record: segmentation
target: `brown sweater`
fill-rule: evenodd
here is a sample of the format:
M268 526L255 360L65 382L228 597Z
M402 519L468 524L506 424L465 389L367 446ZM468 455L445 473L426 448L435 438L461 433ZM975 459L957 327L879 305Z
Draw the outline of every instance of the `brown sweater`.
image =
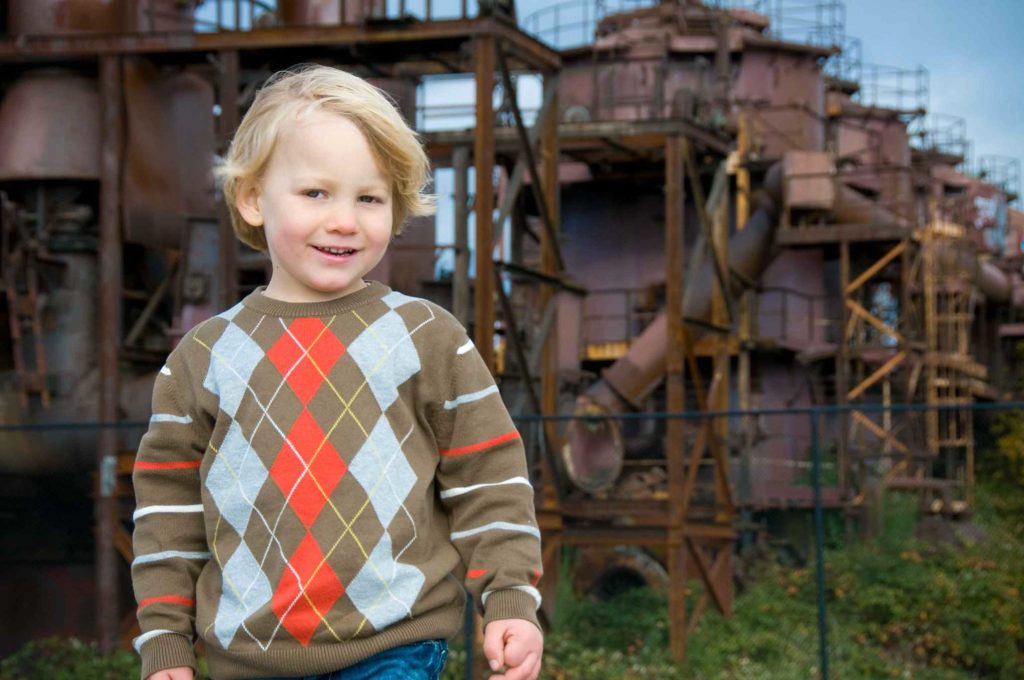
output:
M539 603L540 541L522 443L487 368L457 321L440 307L372 283L356 293L326 303L282 303L255 292L233 308L193 328L170 355L155 384L151 424L140 445L133 475L137 498L132 573L142 634L136 640L144 677L166 667L195 666L194 639L204 640L211 674L217 680L325 673L345 667L382 650L414 641L454 635L460 625L465 598L459 578L483 606L485 621L517 617L535 622Z

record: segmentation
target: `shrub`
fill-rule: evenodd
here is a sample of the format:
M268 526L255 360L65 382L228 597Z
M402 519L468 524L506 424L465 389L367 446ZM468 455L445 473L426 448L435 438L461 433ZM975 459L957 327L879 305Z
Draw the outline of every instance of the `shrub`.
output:
M140 671L138 659L134 653L124 651L109 655L102 655L95 645L75 639L50 638L29 642L13 655L0 662L0 680L125 680L138 678Z

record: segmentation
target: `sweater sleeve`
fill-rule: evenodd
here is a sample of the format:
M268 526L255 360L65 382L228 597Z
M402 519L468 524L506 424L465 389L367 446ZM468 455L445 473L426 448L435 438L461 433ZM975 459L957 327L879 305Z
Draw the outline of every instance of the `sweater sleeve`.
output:
M451 541L461 556L466 570L465 585L483 609L485 625L492 620L514 618L526 619L539 626L536 612L542 600L537 585L541 576L541 536L534 514L534 492L528 476L523 442L508 413L488 368L462 328L458 327L456 341L445 348L449 356L437 358L449 369L444 401L435 408L434 428L439 448L439 463L436 477L440 499L450 517Z
M131 569L141 633L133 644L142 659L142 679L162 669L183 666L197 667L194 646L195 598L196 582L203 566L210 558L205 534L201 496L200 465L210 438L210 420L199 412L195 389L189 378L189 367L179 348L172 353L156 378L149 426L139 445L133 472L136 503L133 540L134 558Z

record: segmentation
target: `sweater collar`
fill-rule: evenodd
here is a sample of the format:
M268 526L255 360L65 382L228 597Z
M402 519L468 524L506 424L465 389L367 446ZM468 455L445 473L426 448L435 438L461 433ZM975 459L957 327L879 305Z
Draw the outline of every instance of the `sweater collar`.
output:
M392 291L389 287L376 281L367 281L367 285L353 293L327 301L298 303L281 301L264 295L265 286L260 286L241 301L245 306L259 313L282 317L321 317L346 312L382 298Z

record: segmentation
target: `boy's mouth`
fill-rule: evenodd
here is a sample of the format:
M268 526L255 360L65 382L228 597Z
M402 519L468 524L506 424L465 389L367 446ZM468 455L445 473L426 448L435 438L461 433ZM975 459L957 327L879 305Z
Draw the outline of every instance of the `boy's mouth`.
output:
M333 248L329 247L313 246L317 250L324 253L336 256L345 256L354 254L356 250L349 248Z

